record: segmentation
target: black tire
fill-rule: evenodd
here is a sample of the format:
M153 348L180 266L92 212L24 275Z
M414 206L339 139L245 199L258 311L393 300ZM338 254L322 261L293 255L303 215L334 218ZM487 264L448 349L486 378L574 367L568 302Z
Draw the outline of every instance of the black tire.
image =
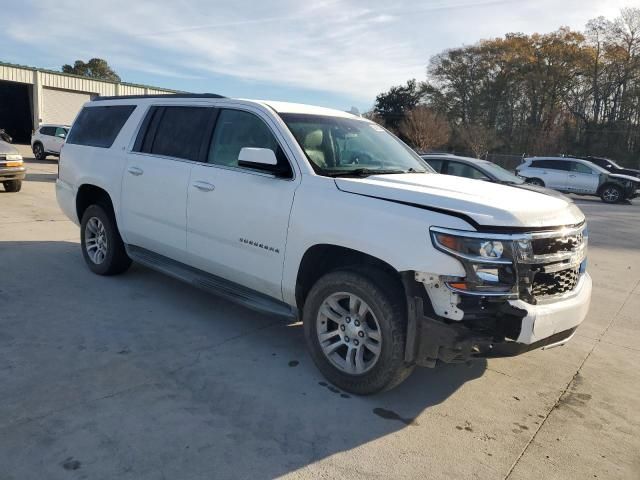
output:
M605 185L602 189L600 193L600 197L603 202L609 204L614 204L623 201L623 191L619 186L615 185Z
M121 237L119 233L113 213L111 209L102 205L95 204L88 207L83 214L81 222L81 246L84 259L90 270L97 274L107 276L120 274L127 270L131 264L131 259L127 254ZM102 261L99 262L93 261L87 247L88 233L87 225L93 219L97 219L103 227L103 236L106 241L105 253Z
M406 302L403 293L385 272L377 270L340 270L328 273L319 279L311 289L305 301L303 316L305 338L313 361L325 377L333 384L345 391L360 395L367 395L391 389L406 379L413 370L414 365L408 365L404 360L406 337ZM316 328L319 310L327 298L336 293L349 293L355 295L367 303L376 318L380 328L381 340L380 354L371 368L360 375L350 374L337 367L323 352Z
M8 180L10 181L5 181L4 180L3 185L6 191L12 193L16 193L20 191L22 187L22 180Z
M541 187L545 187L545 184L541 179L537 178L530 178L526 180L526 183L532 185Z
M32 149L35 157L38 160L43 160L45 159L47 155L42 144L39 142L34 143L34 144Z

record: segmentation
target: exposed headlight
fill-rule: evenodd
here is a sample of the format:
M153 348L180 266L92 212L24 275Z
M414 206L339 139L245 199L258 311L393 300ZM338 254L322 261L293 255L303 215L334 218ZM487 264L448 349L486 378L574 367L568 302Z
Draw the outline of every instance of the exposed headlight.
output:
M444 280L449 288L456 290L484 295L506 295L514 293L517 283L517 277L514 265L516 253L513 241L479 235L474 232L455 231L433 227L431 231L432 242L437 249L457 258L462 264L466 273L465 278L449 278Z

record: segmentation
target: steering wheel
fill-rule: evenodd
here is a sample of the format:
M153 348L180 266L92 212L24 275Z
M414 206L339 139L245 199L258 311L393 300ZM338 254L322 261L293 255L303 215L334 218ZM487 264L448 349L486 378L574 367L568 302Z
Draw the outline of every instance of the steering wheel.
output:
M350 164L357 164L363 163L368 164L379 163L380 166L382 166L382 162L374 159L369 153L363 152L354 152L350 158Z

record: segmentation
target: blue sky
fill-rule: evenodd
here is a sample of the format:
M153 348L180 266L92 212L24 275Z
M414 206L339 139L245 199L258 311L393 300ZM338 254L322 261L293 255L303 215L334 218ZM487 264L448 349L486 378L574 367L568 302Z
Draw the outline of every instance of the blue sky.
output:
M355 106L364 111L373 105L376 94L411 78L424 79L429 58L443 50L516 31L526 33L551 31L562 25L581 30L588 19L601 15L614 18L623 6L640 6L640 0L327 0L308 1L288 0L268 1L246 0L125 0L0 0L4 28L0 31L1 61L59 70L62 64L93 57L105 58L125 81L198 92L216 92L227 96L295 101L345 109Z

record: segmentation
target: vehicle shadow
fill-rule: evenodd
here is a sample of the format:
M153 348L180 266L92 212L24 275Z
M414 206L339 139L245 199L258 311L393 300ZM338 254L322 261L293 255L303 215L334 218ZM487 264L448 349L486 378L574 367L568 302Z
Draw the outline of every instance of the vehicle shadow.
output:
M31 182L46 182L48 183L55 182L57 178L57 174L53 173L54 174L44 173L30 173L27 171L26 179L24 180Z
M0 381L5 387L0 403L0 423L6 448L0 449L0 463L6 473L22 472L26 464L37 470L35 478L52 478L60 474L60 463L71 457L86 466L84 474L111 472L119 478L141 478L142 473L162 472L168 478L185 478L213 472L216 478L275 478L401 430L417 428L431 417L417 417L452 396L463 384L484 374L487 362L416 370L408 380L392 391L366 397L352 396L332 386L320 375L306 352L301 325L281 318L256 313L134 264L126 274L116 277L99 277L87 271L76 242L0 242L0 262L10 274L0 278L0 301L3 305L0 357L13 368L0 369ZM35 302L32 292L40 292ZM451 432L457 428L452 418Z
M45 159L41 160L36 159L32 157L24 157L23 155L23 160L25 164L52 165L58 163L58 159L54 157L49 157Z

